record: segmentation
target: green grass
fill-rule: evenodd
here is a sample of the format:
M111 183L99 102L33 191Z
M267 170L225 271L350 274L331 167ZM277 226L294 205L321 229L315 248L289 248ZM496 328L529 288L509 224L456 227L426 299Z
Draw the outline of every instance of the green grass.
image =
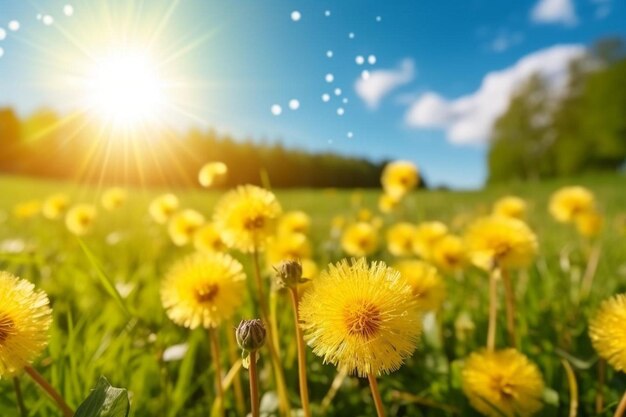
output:
M75 202L98 202L98 188L21 178L0 177L0 267L35 283L49 294L54 310L54 322L49 348L35 365L65 397L72 407L77 406L102 374L115 386L128 387L131 396L132 416L208 416L214 396L208 338L204 330L189 331L173 325L164 314L159 297L160 280L170 264L193 249L173 247L163 227L150 222L146 206L160 191L133 190L127 205L114 214L101 210L94 231L81 242L66 231L63 224L37 217L18 221L11 213L14 204L31 199L42 199L55 192L67 192ZM442 220L459 234L469 219L489 212L491 204L502 195L515 194L527 200L530 206L529 223L539 236L541 253L532 269L516 277L521 350L540 366L548 388L542 416L568 416L569 399L567 378L560 359L569 358L579 383L580 403L579 416L593 416L597 360L587 335L587 317L603 298L626 289L626 237L623 230L626 211L626 178L614 176L598 176L572 180L494 187L478 192L416 192L408 197L399 213L383 218L386 226L396 221ZM460 390L460 370L464 356L485 344L487 322L487 276L473 269L466 272L463 282L446 276L449 295L436 325L427 326L419 351L397 372L379 379L388 416L475 416ZM562 184L584 184L593 190L606 217L605 229L597 243L603 247L591 297L579 304L576 299L580 275L584 269L590 245L569 226L557 224L547 213L548 196ZM301 209L313 216L312 239L316 260L321 268L343 256L329 239L329 225L334 215L353 217L363 206L375 212L379 191L307 190L279 190L277 194L285 210ZM296 353L292 332L293 323L286 295L277 293L280 346L294 408L298 405ZM374 411L366 381L351 377L342 385L327 415L374 416ZM312 403L318 408L337 371L308 351L309 379ZM21 378L30 416L58 416L58 412L25 375ZM191 191L178 192L185 207L196 208L210 218L212 207L222 192ZM610 415L626 386L625 376L608 370L606 396L607 409L601 415ZM17 415L13 387L9 380L0 380L0 416ZM189 343L189 349L182 361L162 362L162 350L179 343ZM470 317L476 329L462 336L454 326L460 315ZM252 318L249 306L222 329L230 332L241 317ZM504 321L501 313L497 345L505 346ZM371 258L393 261L381 244L381 251ZM262 392L272 388L263 373ZM247 258L234 253L252 273ZM230 390L227 406L234 411L234 401ZM222 334L223 351L227 351L226 336Z

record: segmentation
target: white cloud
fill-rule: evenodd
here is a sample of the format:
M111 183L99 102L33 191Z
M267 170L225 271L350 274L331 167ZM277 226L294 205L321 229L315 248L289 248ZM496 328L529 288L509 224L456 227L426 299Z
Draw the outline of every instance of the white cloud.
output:
M371 71L368 78L359 77L355 84L355 89L358 96L371 108L377 108L381 100L393 90L412 81L415 75L415 67L414 62L410 59L406 59L395 69L379 70Z
M534 23L558 23L571 26L576 24L578 20L574 5L573 0L539 0L532 10L531 13L531 18Z
M436 92L425 93L412 103L405 116L405 121L409 127L419 128L444 129L448 140L457 144L473 144L486 142L495 120L506 111L511 96L521 84L533 74L539 74L544 77L554 92L561 91L567 81L568 65L572 59L584 55L585 49L580 45L559 45L532 53L520 59L513 65L502 70L491 72L485 75L478 90L465 96L450 100L446 99Z

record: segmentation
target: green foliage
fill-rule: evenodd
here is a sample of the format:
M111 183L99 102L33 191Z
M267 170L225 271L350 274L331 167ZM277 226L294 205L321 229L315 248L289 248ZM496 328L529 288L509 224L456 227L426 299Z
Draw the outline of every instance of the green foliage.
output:
M78 408L74 417L128 417L130 406L127 390L113 387L108 382L105 377L101 376L97 384L87 398Z
M587 57L574 61L570 64L569 79L565 93L556 99L550 92L546 82L536 75L532 76L517 92L511 100L508 110L496 121L492 134L488 159L490 183L514 180L528 180L573 175L591 171L616 171L626 162L626 91L623 87L626 83L626 53L621 42L616 40L607 40L599 43Z

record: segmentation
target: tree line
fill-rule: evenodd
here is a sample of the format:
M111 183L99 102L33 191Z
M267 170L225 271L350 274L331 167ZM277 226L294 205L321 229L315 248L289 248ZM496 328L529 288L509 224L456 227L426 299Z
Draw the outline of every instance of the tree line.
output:
M565 90L556 96L551 90L548 81L537 75L531 76L512 97L507 111L496 121L492 132L488 157L489 183L519 180L533 180L572 175L594 171L611 171L624 170L626 163L626 52L624 41L617 39L608 39L599 42L582 58L572 61L569 66L569 77Z
M238 140L229 135L222 135L212 130L204 131L192 130L183 134L165 129L145 134L140 137L104 131L84 116L68 116L61 118L51 110L41 110L21 120L11 108L0 109L0 172L14 174L73 180L95 183L158 186L198 186L197 175L203 164L210 161L223 161L229 168L227 179L220 186L227 187L245 183L261 184L267 181L274 187L379 187L381 173L386 161L377 162L330 153L313 153L298 149L285 148L280 142L257 142L250 140Z

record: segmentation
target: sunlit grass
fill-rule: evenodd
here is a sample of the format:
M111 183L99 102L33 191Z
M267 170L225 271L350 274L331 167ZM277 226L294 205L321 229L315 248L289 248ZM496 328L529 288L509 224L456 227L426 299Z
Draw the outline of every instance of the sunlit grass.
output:
M16 220L11 212L15 203L43 198L62 191L73 201L99 205L101 196L93 188L48 181L0 177L0 267L35 283L49 294L53 304L54 323L49 350L36 365L64 395L71 406L76 407L103 373L113 385L130 388L134 416L175 415L208 415L214 395L208 339L203 330L185 331L166 319L158 292L164 275L171 264L192 248L178 248L170 242L166 228L151 221L147 208L152 199L166 190L129 190L125 208L111 212L101 210L92 232L79 240L65 229L63 222L38 217ZM625 240L616 223L626 208L622 177L596 177L494 188L478 192L417 192L407 196L402 209L384 219L386 226L396 221L441 220L457 233L473 218L490 212L491 204L504 195L515 194L528 201L528 222L539 238L539 257L529 272L515 277L524 304L518 319L518 332L522 334L520 350L538 365L550 390L546 394L548 402L539 416L552 416L569 407L569 383L560 358L569 359L578 378L581 405L590 415L593 408L596 357L587 335L587 317L602 299L624 289L626 259ZM408 415L445 416L457 409L465 416L474 416L460 389L460 360L485 344L487 324L487 275L477 270L471 270L462 282L448 281L448 294L440 318L442 326L426 325L421 347L400 371L379 381L389 414L403 406ZM549 195L561 185L576 183L592 188L607 221L601 238L602 252L591 297L577 305L576 282L584 271L587 245L574 228L556 223L547 212ZM336 215L354 216L365 207L376 215L379 190L277 190L276 194L285 210L300 209L311 215L310 234L314 256L320 268L342 256L337 247L329 247L330 225ZM298 404L296 353L289 299L281 293L277 299L279 340L292 403ZM367 385L355 378L348 378L331 404L329 413L336 415L371 415ZM324 365L308 351L310 397L313 406L319 406L336 376L334 367ZM194 208L208 217L223 191L190 190L178 193L182 207ZM59 414L31 383L24 381L23 387L30 412L45 417ZM15 415L14 396L10 383L0 385L0 415ZM609 371L605 404L616 403L624 377ZM161 355L168 347L187 342L189 350L182 361L164 362ZM236 255L247 269L250 278L252 269L246 256ZM248 301L241 317L252 317ZM391 262L385 250L374 256ZM234 408L234 400L229 392L226 405ZM222 327L231 331L239 319ZM472 320L473 329L462 318Z

